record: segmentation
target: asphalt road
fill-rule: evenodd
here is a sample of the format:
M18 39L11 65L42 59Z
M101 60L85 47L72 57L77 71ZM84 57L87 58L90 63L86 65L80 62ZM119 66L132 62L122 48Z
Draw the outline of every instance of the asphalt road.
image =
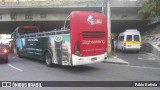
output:
M154 68L155 70L155 68L159 69L160 67L160 57L158 57L155 55L150 53L142 52L142 51L138 53L132 52L131 51L129 52L123 53L119 51L116 51L115 53L117 56L119 58L126 61L131 65L129 66L134 66L148 68Z
M151 54L145 53L140 52L139 54L131 53L127 53L115 52L115 53L119 59L120 58L130 63L127 65L112 64L106 63L100 63L88 65L72 67L57 66L51 67L47 67L42 61L38 61L25 58L19 58L17 57L13 54L9 54L9 63L7 64L0 64L0 81L159 81L160 79L160 59L157 57ZM122 90L126 90L131 89L129 90L133 90L135 89L131 88L126 89L122 88ZM140 90L146 90L146 88L140 88L142 89ZM58 89L58 90L65 89L67 88L60 88L62 89ZM114 89L119 90L119 87ZM88 90L92 89L92 88L88 88ZM106 87L102 89L106 90ZM94 88L96 90L99 88ZM147 88L148 90L152 90L148 88Z

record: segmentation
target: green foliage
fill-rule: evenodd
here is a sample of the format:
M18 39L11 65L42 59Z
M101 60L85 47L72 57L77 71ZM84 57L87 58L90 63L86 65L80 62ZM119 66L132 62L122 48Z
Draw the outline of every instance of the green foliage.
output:
M148 19L153 17L160 16L160 0L149 0L145 2L143 6L142 6L138 12L138 15L143 19Z

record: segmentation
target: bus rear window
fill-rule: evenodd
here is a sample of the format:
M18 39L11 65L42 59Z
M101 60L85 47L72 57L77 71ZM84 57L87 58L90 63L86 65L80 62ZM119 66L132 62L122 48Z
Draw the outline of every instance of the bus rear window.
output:
M127 35L127 41L132 41L132 35Z
M134 41L139 41L139 35L134 35Z
M33 33L37 33L38 31L38 29L36 28L20 28L18 31L18 32L20 35Z
M105 34L105 32L82 32L83 39L84 38L103 38Z

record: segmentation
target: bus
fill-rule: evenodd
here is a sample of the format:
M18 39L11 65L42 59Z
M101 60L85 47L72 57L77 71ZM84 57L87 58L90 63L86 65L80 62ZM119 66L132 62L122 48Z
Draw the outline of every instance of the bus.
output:
M17 56L22 57L26 57L33 58L37 60L41 60L45 61L46 65L49 66L53 66L53 64L56 64L70 66L82 65L96 63L104 61L104 60L107 56L107 35L108 35L106 18L104 14L95 12L79 11L72 11L65 21L64 26L63 28L59 29L55 29L50 31L42 32L38 32L40 30L34 30L37 32L32 33L24 33L22 34L18 31L20 30L19 28L14 31L15 48ZM30 32L33 30L29 29L25 32ZM68 23L69 21L69 25L65 25ZM70 21L67 20L70 18ZM27 27L23 26L23 28ZM21 29L24 30L26 30L25 29ZM32 27L34 26L29 26Z
M34 33L38 33L40 31L38 27L36 26L26 26L20 25L22 26L18 26L14 31L14 32L11 33L11 38L14 40L11 41L11 45L13 48L11 49L14 49L10 51L14 51L12 52L17 53L16 50L17 52L16 48L18 44L17 42L16 44L16 39L17 41L16 37L22 35L30 34Z
M124 32L119 34L118 38L118 42L117 49L124 51L122 52L129 51L134 51L139 52L139 51L141 47L141 37L140 32L136 29L128 29Z

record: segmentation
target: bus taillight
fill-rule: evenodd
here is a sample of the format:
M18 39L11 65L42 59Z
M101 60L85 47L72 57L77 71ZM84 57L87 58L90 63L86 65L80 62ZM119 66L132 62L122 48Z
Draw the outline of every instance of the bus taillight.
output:
M80 52L80 44L78 40L75 44L74 53L74 54L78 56L82 56L82 54Z

